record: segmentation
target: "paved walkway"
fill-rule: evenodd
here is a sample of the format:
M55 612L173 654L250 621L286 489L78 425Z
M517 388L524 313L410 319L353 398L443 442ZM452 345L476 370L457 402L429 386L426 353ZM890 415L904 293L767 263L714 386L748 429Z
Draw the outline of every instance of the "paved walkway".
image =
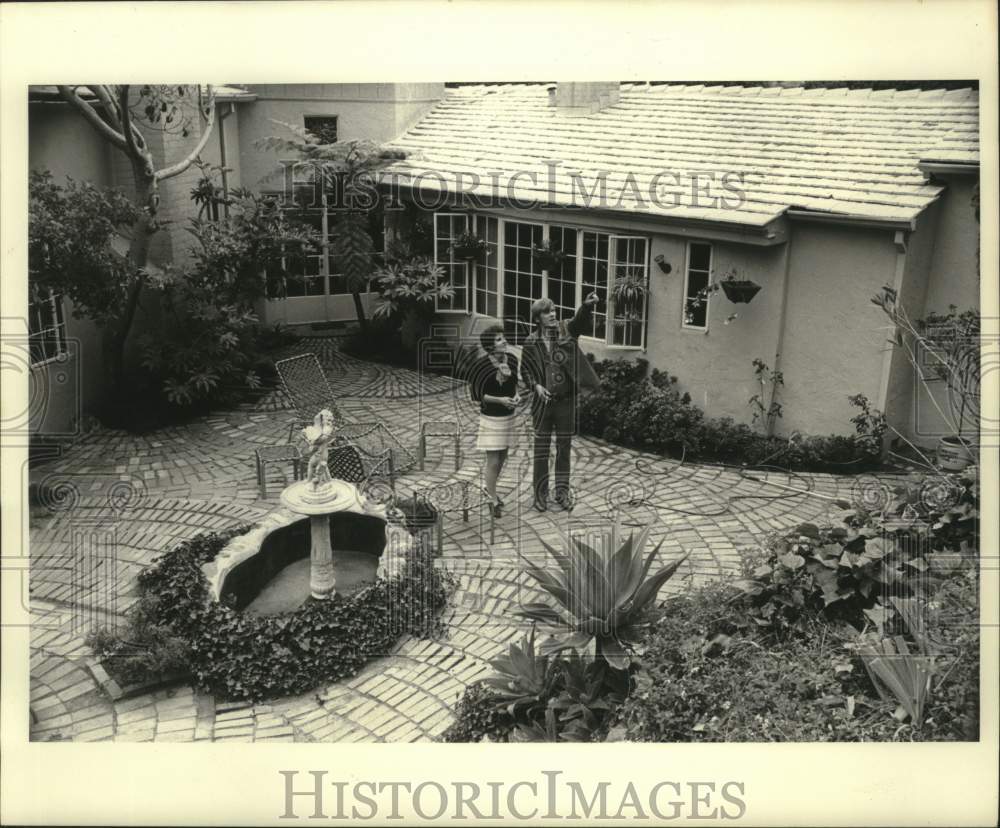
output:
M660 556L665 563L685 549L691 557L663 595L738 569L741 549L804 520L824 522L834 496L849 498L853 479L826 476L773 474L750 481L732 469L674 463L586 438L574 439L575 511L540 514L531 509L528 424L522 415L522 437L500 481L506 508L491 545L487 512L474 510L466 523L457 511L445 517L442 565L455 573L459 585L445 614L449 632L439 642L407 638L351 680L265 704L230 703L184 686L111 704L86 670L84 637L91 626L123 614L135 600L135 573L179 541L201 532L257 520L274 507L291 470L270 467L268 501L260 500L252 460L253 448L283 442L293 415L279 390L252 405L142 437L111 431L97 432L31 475L46 493L46 507L33 510L31 534L31 737L38 740L199 741L417 741L438 737L451 721L453 708L467 685L490 672L486 661L523 633L512 613L518 602L536 594L518 564L518 556L544 556L542 541L557 543L561 532L605 525L617 510L623 526L653 524L652 542L663 540ZM409 446L416 447L420 421L454 419L460 423L462 456L457 472L451 440L431 440L424 470L409 471L398 483L400 494L428 485L478 480L480 456L474 449L476 412L464 386L448 379L362 362L337 352L334 339L305 339L295 348L319 352L346 417L361 422L379 417Z

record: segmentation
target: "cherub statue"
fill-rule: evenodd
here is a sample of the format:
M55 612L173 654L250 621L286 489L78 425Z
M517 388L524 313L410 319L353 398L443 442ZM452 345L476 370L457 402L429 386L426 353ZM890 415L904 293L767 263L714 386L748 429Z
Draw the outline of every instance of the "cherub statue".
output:
M305 427L302 431L303 436L309 445L306 479L312 481L314 489L332 480L327 464L329 446L334 438L334 418L331 410L323 409L315 416L313 425Z

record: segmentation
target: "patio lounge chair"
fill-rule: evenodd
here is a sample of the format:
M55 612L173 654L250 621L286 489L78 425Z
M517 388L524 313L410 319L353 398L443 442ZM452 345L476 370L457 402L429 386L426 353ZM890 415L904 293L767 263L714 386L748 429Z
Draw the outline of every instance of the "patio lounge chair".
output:
M290 425L289 442L294 442L297 432L311 424L317 412L326 408L333 413L336 423L335 444L352 444L358 451L364 464L366 476L387 476L392 484L396 475L416 466L416 457L383 422L375 420L363 423L347 422L337 404L334 393L316 355L311 352L278 361L275 366L283 387L296 412L296 420Z

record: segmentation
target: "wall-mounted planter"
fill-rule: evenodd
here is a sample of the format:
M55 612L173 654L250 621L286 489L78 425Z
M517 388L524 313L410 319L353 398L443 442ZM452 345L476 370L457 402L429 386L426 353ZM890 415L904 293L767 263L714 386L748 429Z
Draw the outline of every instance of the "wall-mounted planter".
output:
M761 286L753 281L745 280L738 281L732 280L722 280L721 286L727 297L732 303L749 303L752 299L760 290Z
M663 274L670 274L672 270L672 267L670 263L665 261L663 254L659 254L654 257L655 264L656 263Z

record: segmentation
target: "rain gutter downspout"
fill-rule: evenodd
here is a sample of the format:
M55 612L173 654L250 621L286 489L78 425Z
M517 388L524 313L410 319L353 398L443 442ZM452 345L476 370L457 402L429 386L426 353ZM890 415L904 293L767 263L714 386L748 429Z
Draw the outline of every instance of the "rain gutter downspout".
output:
M224 120L235 111L235 103L229 102L227 111L219 113L218 128L219 134L220 160L223 196L223 203L224 215L228 220L229 216L229 190L227 166L227 148L225 136Z

